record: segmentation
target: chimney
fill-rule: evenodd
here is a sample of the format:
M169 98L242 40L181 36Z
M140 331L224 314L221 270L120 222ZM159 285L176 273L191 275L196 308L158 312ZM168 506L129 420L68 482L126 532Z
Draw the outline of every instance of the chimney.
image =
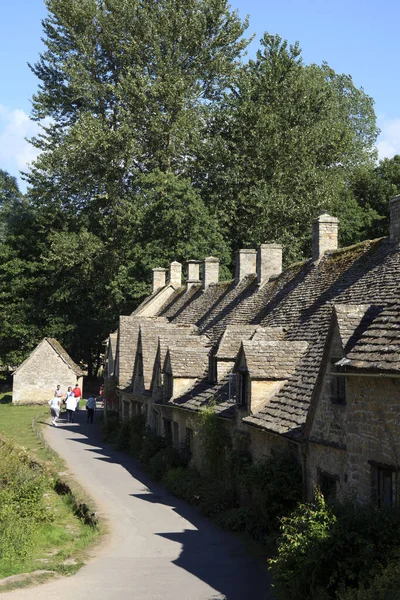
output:
M400 242L400 195L397 195L389 201L390 219L390 242L395 243Z
M318 261L327 250L336 250L338 247L338 219L329 215L327 212L323 212L320 216L313 220L312 229L312 261Z
M279 244L272 243L268 244L261 244L257 252L257 268L258 284L260 285L268 281L272 275L279 275L282 271L282 246Z
M158 290L166 285L166 275L167 269L163 268L155 268L153 269L152 270L152 292L153 294Z
M176 261L174 261L170 264L169 279L169 284L173 286L175 288L179 288L182 284L182 264Z
M186 291L188 291L192 286L200 283L200 267L201 261L193 260L188 260L187 263L187 274Z
M236 256L236 269L235 278L237 284L247 275L256 274L256 260L257 254L256 250L252 249L242 249L237 251Z
M219 259L215 257L210 256L205 258L203 262L203 291L212 283L218 283L219 277Z

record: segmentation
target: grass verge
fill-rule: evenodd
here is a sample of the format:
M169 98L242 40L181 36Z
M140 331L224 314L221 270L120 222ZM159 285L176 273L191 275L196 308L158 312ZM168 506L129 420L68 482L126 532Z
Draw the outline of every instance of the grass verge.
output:
M8 446L4 446L6 451L0 454L0 466L3 474L10 465L10 461L5 461L5 455L14 452L24 464L23 478L25 482L20 491L21 472L17 476L10 471L0 482L0 493L10 494L15 507L16 529L24 523L24 514L18 514L23 495L26 491L26 483L34 473L40 471L45 479L45 485L41 500L42 506L29 543L29 549L13 557L0 556L0 579L24 573L24 576L12 578L0 584L0 593L7 590L36 584L58 574L67 575L75 573L86 561L88 548L98 539L103 530L93 517L91 502L84 491L66 476L61 479L57 474L64 470L65 465L59 457L48 451L32 429L32 422L39 426L41 421L36 418L48 407L38 406L14 406L8 402L7 395L3 394L0 397L0 435ZM10 527L6 520L9 516L2 514L0 509L0 535L3 527L9 536ZM25 449L26 453L20 450L21 446Z

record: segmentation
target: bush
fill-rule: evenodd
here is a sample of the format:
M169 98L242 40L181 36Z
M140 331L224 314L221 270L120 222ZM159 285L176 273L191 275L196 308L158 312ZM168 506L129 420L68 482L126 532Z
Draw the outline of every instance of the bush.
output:
M229 463L228 458L229 452L231 448L231 438L223 422L217 415L212 405L200 411L199 418L199 437L202 449L203 469L206 474L210 479L214 479L220 481L229 477L229 472L227 468Z
M121 423L118 412L113 410L108 410L106 415L102 422L102 434L105 440L110 442L114 442L118 434L119 429L121 425Z
M3 562L11 563L16 560L25 558L30 552L33 546L35 534L40 524L51 519L52 515L46 511L43 500L44 491L50 482L50 478L44 470L36 463L32 462L25 451L17 449L7 442L0 442L0 470L1 474L0 487L0 556Z
M321 494L317 491L314 503L300 505L289 517L283 518L277 556L270 564L275 580L278 598L297 600L334 598L359 599L351 590L368 589L374 578L395 558L400 537L400 513L396 510L379 510L373 507L349 502L328 506Z
M151 428L147 427L145 433L140 454L140 459L143 464L148 466L150 464L150 460L162 449L166 447L167 444L166 439L156 434Z
M292 511L301 499L302 487L302 480L301 471L295 456L291 453L284 451L275 455L261 459L246 468L244 478L251 504L255 513L260 516L260 520L270 531L277 531L279 527L279 519Z
M178 450L177 450L171 446L166 446L160 449L150 460L150 468L151 474L160 481L167 471L180 467L186 467L187 465Z
M366 587L364 582L360 586L357 590L352 589L348 589L338 594L338 600L400 600L400 558L391 561L385 568L381 569Z

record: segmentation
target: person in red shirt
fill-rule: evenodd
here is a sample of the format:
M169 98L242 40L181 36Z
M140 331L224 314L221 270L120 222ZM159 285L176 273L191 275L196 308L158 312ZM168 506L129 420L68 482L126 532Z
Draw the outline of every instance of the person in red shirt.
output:
M73 390L72 391L74 395L76 402L76 410L79 410L79 402L81 398L82 394L81 390L77 382Z

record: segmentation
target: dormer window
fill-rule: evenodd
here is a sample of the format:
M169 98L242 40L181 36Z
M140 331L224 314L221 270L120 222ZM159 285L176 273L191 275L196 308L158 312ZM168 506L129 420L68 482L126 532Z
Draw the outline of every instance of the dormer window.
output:
M138 357L138 375L139 377L143 377L143 360L141 352Z
M163 390L164 394L163 394L165 399L168 400L172 397L173 391L173 381L172 374L168 372L164 372L164 381Z
M344 405L346 404L346 386L344 374L340 373L336 364L340 358L331 358L330 385L330 389L331 401L333 404Z
M243 407L248 406L249 398L250 383L249 372L246 370L240 370L237 374L237 386L236 403Z

